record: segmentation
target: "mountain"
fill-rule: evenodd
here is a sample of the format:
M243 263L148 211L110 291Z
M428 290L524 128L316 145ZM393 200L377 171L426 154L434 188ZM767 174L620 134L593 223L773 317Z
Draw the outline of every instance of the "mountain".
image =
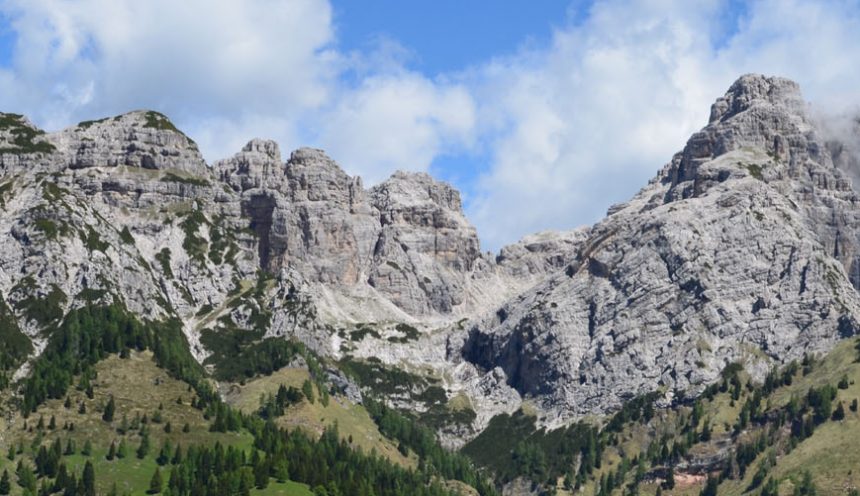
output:
M561 418L608 412L632 397L660 389L668 402L700 393L729 363L740 362L760 381L771 367L800 357L805 353L829 350L838 340L855 335L858 328L858 196L843 172L833 164L827 141L808 114L797 85L789 80L749 75L741 78L712 106L709 124L690 138L685 147L629 202L611 207L607 217L593 227L568 267L501 306L495 313L473 324L464 339L463 357L487 370L501 366L508 380L523 396L536 398L544 409Z
M630 201L614 206L595 226L532 235L493 254L484 252L454 188L423 173L399 172L369 189L320 150L301 148L284 160L276 142L254 139L232 157L207 165L194 142L157 111L135 111L46 134L21 115L0 114L0 367L6 424L0 425L0 447L8 448L2 434L27 423L23 415L66 416L61 405L75 383L99 411L128 384L129 374L159 375L140 362L154 361L174 379L191 387L215 430L223 428L225 404L250 416L262 413L319 432L339 418L349 433L400 465L433 460L449 483L453 478L487 493L473 472L453 470L430 432L449 449L460 449L498 477L511 495L553 486L572 471L578 489L598 482L617 458L630 461L617 438L632 435L658 443L658 433L688 436L702 426L700 417L679 435L670 424L707 398L713 418L741 415L718 402L729 394L732 402L795 391L789 383L760 390L774 373L817 355L851 378L855 372L840 347L860 330L860 199L849 178L856 174L860 137L837 139L812 113L794 82L780 78L746 74L713 104L708 124ZM707 464L689 453L671 461L691 474L726 466L731 456L722 444ZM719 442L739 446L739 432L715 426ZM665 477L666 456L651 461L649 478ZM636 422L655 407L659 412L644 435ZM246 432L260 442L261 427L246 419ZM314 404L314 395L335 396L335 406ZM746 384L746 392L728 392L730 384ZM191 414L179 407L168 409L180 419ZM600 453L612 454L602 470ZM759 411L762 426L774 420Z

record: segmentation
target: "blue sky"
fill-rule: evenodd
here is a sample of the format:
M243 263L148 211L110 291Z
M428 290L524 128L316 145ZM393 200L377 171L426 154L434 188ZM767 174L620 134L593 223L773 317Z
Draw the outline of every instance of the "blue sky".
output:
M571 2L562 0L489 2L474 0L424 0L409 2L390 0L368 0L360 2L339 0L334 2L334 23L340 45L348 50L367 49L379 37L393 39L409 51L409 65L427 74L442 74L463 69L494 57L515 51L524 44L546 45L551 37L552 29L565 26L587 11L589 2Z
M24 113L45 129L55 130L81 121L148 107L165 113L198 142L209 162L231 155L253 136L278 140L285 158L292 149L305 145L322 147L351 174L361 175L367 184L377 183L397 169L427 171L462 190L467 215L477 227L484 249L494 250L529 233L546 229L568 229L599 220L611 204L629 199L707 120L710 104L741 74L751 72L788 76L799 82L817 114L832 116L858 112L860 93L860 0L700 0L631 0L522 2L347 0L146 0L0 0L0 110Z

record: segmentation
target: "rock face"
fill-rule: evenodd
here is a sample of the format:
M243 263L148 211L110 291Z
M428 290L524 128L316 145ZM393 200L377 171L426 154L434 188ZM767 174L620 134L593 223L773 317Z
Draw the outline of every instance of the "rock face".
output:
M838 339L856 334L860 300L852 284L857 251L857 195L841 171L834 166L826 146L808 117L797 85L788 80L751 75L742 77L713 105L709 125L691 137L686 146L631 202L611 208L609 217L593 227L566 269L502 306L494 314L475 323L463 336L462 357L486 369L502 367L509 383L523 395L536 398L555 419L606 411L634 396L663 388L667 400L695 393L714 380L727 364L739 360L760 379L773 364L800 357L804 352L827 349Z
M496 305L512 293L486 289L515 279L480 252L476 233L463 216L458 191L423 174L398 173L369 191L318 149L298 149L283 163L277 143L253 139L235 156L207 167L195 144L160 113L141 111L85 123L48 135L20 115L0 114L0 167L4 209L0 242L8 248L0 258L0 293L16 308L23 327L35 341L50 322L27 320L26 303L55 291L58 316L77 306L90 303L94 291L102 296L94 302L122 301L130 310L150 319L179 315L198 358L204 359L208 352L198 339L206 331L218 331L224 318L250 331L252 314L263 312L271 317L266 336L297 336L325 355L339 351L331 335L335 328L362 322L443 322L480 311L490 293ZM270 276L274 281L262 298L247 298L247 288Z
M310 282L347 290L366 285L404 312L416 316L451 313L455 306L465 304L463 281L475 269L475 261L480 255L477 235L463 215L458 191L423 174L398 172L388 180L368 191L364 189L360 178L352 178L320 150L300 149L292 153L286 164L281 164L275 143L253 141L234 158L214 164L215 173L240 194L243 214L251 220L251 227L259 238L260 265L272 272L285 268L296 270Z
M372 363L427 373L448 398L464 396L475 414L471 424L443 427L443 439L453 446L482 427L497 413L514 411L526 398L539 407L543 424L554 425L584 414L609 412L634 395L665 390L664 402L696 394L730 362L741 361L758 377L773 365L831 345L858 330L860 267L858 198L846 173L857 166L853 144L823 137L794 83L783 79L744 75L713 105L710 121L630 202L612 207L603 222L568 232L533 234L493 255L481 252L476 232L463 214L459 192L425 174L399 172L369 189L319 150L302 148L283 159L276 142L252 139L237 155L207 166L194 143L160 113L139 111L46 134L21 116L0 113L0 297L33 343L33 357L45 347L45 331L73 307L118 301L145 319L180 318L194 355L203 362L209 355L206 336L252 330L268 338L296 338L326 357L376 360ZM362 391L333 368L328 380L358 402ZM433 407L402 394L391 400L419 412ZM28 372L22 361L17 376Z

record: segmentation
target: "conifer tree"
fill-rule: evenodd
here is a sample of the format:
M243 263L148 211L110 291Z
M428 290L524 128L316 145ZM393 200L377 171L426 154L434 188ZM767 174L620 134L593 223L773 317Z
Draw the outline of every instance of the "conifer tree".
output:
M27 465L21 464L18 473L18 485L26 491L29 490L30 492L35 494L37 489L37 481L34 473L32 469Z
M0 476L0 495L6 495L10 494L11 488L11 483L9 474L8 470L4 470L1 478Z
M127 444L125 438L121 439L117 449L116 457L119 459L123 459L127 457L128 453L128 449Z
M842 402L840 401L837 405L837 406L832 415L832 420L836 421L840 421L844 419L845 417L845 410Z
M674 489L675 485L674 467L670 467L667 476L666 480L662 484L664 488L669 490Z
M301 391L311 404L315 403L314 402L314 394L313 385L310 380L306 379L303 383Z
M140 444L136 452L137 459L142 459L146 457L149 452L150 446L150 442L148 433L144 433L141 439Z
M160 470L161 469L157 467L150 482L150 486L148 494L157 494L162 492L163 486L163 482Z
M113 421L115 413L116 407L114 397L111 395L107 404L105 407L102 417L104 421L109 423Z
M81 484L83 489L83 493L77 496L96 496L95 483L95 476L93 464L88 460L85 465L82 476L81 480Z
M707 479L706 483L704 487L700 493L700 496L717 496L719 483L719 478L713 477L709 475Z

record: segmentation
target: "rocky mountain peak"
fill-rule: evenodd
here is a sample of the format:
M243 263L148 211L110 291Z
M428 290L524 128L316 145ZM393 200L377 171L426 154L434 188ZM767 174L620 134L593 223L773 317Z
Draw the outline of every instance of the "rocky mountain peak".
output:
M427 173L421 172L410 172L398 170L390 178L372 189L372 195L378 208L383 211L406 206L412 207L424 204L432 204L450 211L462 214L462 204L459 192L449 184L435 179Z
M809 174L816 164L831 169L832 163L825 144L808 114L807 107L797 84L787 79L757 75L744 75L731 85L728 91L713 104L708 125L691 136L683 150L676 155L662 174L662 181L673 185L665 200L671 201L701 194L711 185L722 181L733 174L752 174L764 180L787 176L797 177ZM772 163L764 168L758 163L752 167L723 167L700 170L700 165L730 152L744 150L757 150Z
M0 113L0 167L3 171L18 170L23 162L31 163L40 161L42 157L55 153L57 148L47 139L46 133L36 126L28 119L20 114L6 113Z
M364 196L360 178L352 178L330 157L322 150L311 148L299 148L291 153L290 159L286 162L286 174L289 181L290 196L292 201L330 201L342 207L346 208L357 201L357 196Z
M271 140L253 139L243 147L241 151L229 159L219 161L212 165L212 169L222 182L226 183L238 192L270 186L277 187L276 185L284 181L284 165L282 161L279 147L277 143Z
M660 389L668 400L699 391L733 361L743 361L754 374L855 333L860 300L850 282L860 283L860 201L834 166L794 82L754 75L741 77L714 105L712 118L638 195L595 226L562 233L539 233L503 249L497 257L481 253L477 233L464 215L460 193L425 173L399 172L368 190L320 149L300 148L284 162L277 143L254 138L234 156L207 167L195 145L160 113L141 111L83 123L55 134L44 134L23 117L0 113L0 165L55 173L24 175L6 183L0 234L4 253L0 273L0 292L17 310L27 298L44 294L55 286L66 296L58 314L85 301L94 289L127 302L130 311L143 315L178 315L199 358L208 354L202 335L229 329L251 329L265 321L267 336L295 336L323 355L347 351L357 358L377 357L385 363L427 366L449 377L448 392L476 397L477 422L486 422L491 412L512 411L525 399L532 399L549 421L612 410L631 397ZM332 331L377 322L384 337L355 339ZM403 322L431 332L414 339L384 333ZM24 331L38 337L42 326L30 324ZM21 284L24 274L37 283Z
M733 83L724 96L720 97L712 106L709 123L728 119L757 105L768 105L784 107L802 115L805 111L805 105L799 85L793 81L782 77L769 77L758 74L748 74L742 76Z
M250 152L260 154L265 156L272 161L279 163L281 162L281 155L279 146L276 141L256 138L251 140L243 147L241 151L246 153Z
M68 167L75 169L124 166L158 170L173 169L196 175L208 176L208 168L195 142L183 133L163 114L148 110L139 110L109 118L82 122L50 136L51 141L65 155Z

